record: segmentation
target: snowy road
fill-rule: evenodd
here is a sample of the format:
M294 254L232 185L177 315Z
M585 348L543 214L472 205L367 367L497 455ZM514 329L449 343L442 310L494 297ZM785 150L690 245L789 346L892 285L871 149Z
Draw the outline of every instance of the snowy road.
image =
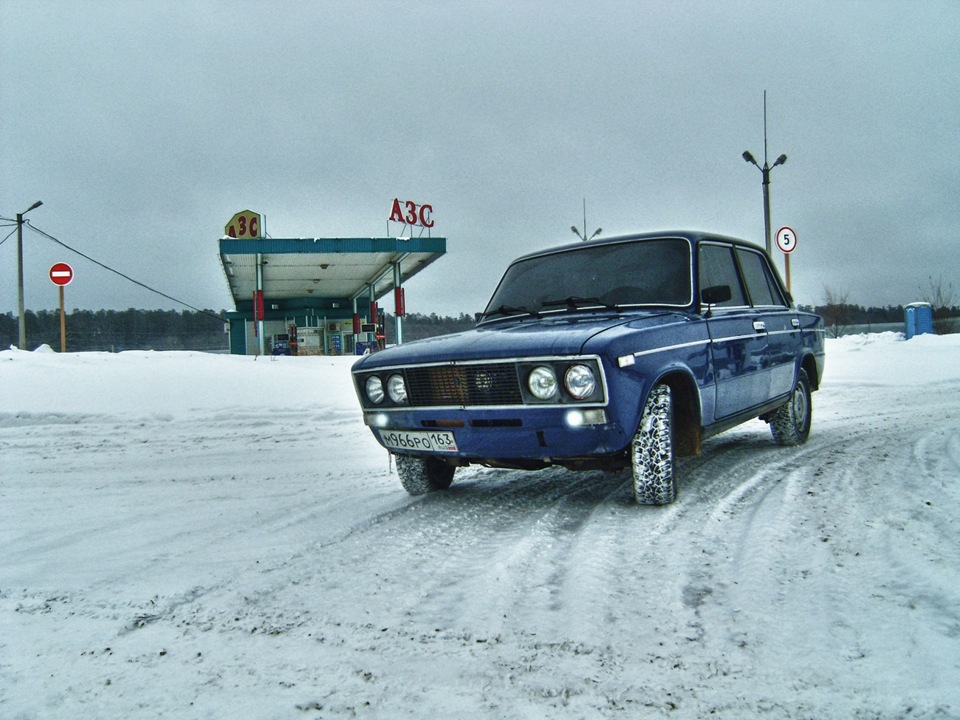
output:
M887 334L830 341L824 389L816 395L812 439L800 448L777 448L759 421L713 438L700 458L685 463L677 503L661 508L633 506L624 474L461 470L451 491L415 499L407 497L360 418L348 381L349 359L285 358L275 362L188 353L59 354L1 352L0 362L0 718L432 717L547 718L957 718L960 710L960 337L924 337L905 342Z

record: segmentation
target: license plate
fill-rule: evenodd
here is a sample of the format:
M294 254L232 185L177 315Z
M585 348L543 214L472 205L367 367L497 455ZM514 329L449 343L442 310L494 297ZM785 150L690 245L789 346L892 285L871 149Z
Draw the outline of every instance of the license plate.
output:
M456 453L458 449L453 433L449 431L410 431L378 430L379 436L383 444L389 449L401 451L416 451L440 453Z

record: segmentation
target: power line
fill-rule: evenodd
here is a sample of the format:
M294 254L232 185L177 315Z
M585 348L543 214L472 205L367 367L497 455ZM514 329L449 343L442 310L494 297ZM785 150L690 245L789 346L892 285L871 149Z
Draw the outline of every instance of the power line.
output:
M104 269L117 275L130 282L158 295L197 312L204 314L222 323L226 322L223 318L208 311L194 307L188 303L156 289L121 272L64 243L64 242L32 225L29 221L24 221L25 225L34 231L66 249Z
M14 228L7 236L2 239L4 240L0 240L0 245L7 241L10 237L16 233L16 227L14 227Z
M16 231L16 227L17 227L15 219L2 216L0 216L0 228L9 227L15 228L5 237L0 241L0 245L7 241Z

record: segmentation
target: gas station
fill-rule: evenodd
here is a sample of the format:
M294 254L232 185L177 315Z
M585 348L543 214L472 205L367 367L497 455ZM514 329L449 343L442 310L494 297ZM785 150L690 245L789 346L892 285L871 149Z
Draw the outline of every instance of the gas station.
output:
M396 322L396 343L402 343L402 319L405 314L404 283L446 253L446 239L441 237L275 238L261 236L261 216L248 210L234 215L219 242L219 256L236 310L227 314L230 354L263 354L354 355L377 349L384 344L383 313L377 302L393 291Z

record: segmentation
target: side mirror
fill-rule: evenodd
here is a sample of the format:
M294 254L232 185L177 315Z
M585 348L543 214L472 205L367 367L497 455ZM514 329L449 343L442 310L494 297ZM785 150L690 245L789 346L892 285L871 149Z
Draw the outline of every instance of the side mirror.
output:
M719 285L701 289L701 303L706 306L706 311L704 315L707 319L712 316L712 309L714 305L721 304L728 301L732 298L732 292L729 285Z
M701 300L703 304L711 306L724 303L732 299L732 292L729 285L719 285L701 289Z

